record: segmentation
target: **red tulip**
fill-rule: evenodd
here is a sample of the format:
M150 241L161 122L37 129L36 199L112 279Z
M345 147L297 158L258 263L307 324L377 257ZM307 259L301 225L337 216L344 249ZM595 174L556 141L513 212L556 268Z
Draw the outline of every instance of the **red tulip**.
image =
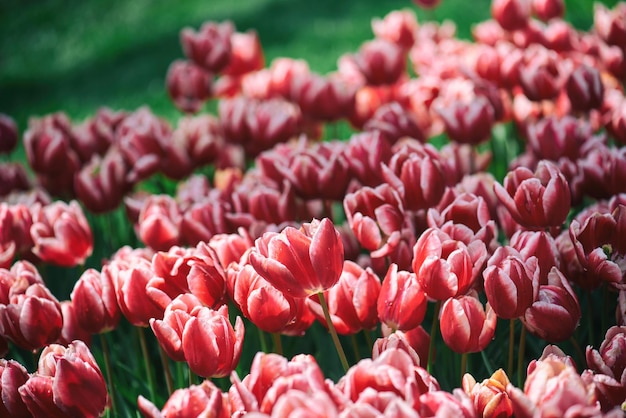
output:
M530 0L493 0L491 6L491 12L493 17L500 25L504 29L508 31L523 29L526 27L529 21L531 12L531 5Z
M467 373L463 376L462 383L462 388L471 399L477 414L485 418L506 417L511 417L513 414L513 407L508 395L506 389L510 382L506 374L502 369L497 369L489 378L484 380L480 383L477 383L473 376Z
M18 391L20 387L26 383L30 377L26 369L21 364L14 360L5 360L4 358L0 360L0 415L8 417L23 418L28 418L32 416L23 401Z
M91 345L92 333L81 326L76 315L76 311L73 302L69 300L65 300L60 302L63 321L63 324L60 336L55 342L56 344L66 345L75 340L79 340L83 342L87 345Z
M546 22L554 18L559 18L563 16L565 9L564 0L532 0L532 11L535 16L539 19Z
M602 39L611 45L616 45L622 48L626 45L626 23L624 18L626 15L626 7L620 4L616 5L611 11L604 5L599 3L594 5L594 28L600 37Z
M393 330L398 330L406 331L415 328L420 325L426 312L427 301L425 292L421 287L415 274L405 271L398 271L398 266L392 263L383 281L377 303L377 307L378 317L381 322Z
M9 116L5 114L0 113L0 154L9 153L14 149L17 144L18 140L18 131L17 126L14 120Z
M540 286L537 300L527 309L522 320L527 329L533 334L549 342L559 342L570 338L578 324L581 317L580 307L576 295L567 280L555 266L548 275L547 284Z
M596 394L602 406L603 411L608 411L616 407L620 407L623 399L626 399L626 326L613 326L607 332L599 350L595 350L591 346L587 346L586 351L586 358L587 364L592 373L592 379L595 384L595 388Z
M185 145L188 154L194 166L202 166L216 161L223 146L223 138L219 121L215 116L207 114L202 114L191 117L184 117L179 119L178 124L172 135L173 141L177 141Z
M280 233L267 232L255 242L256 251L250 252L250 262L256 271L278 289L296 298L309 296L329 289L337 283L341 274L343 265L343 245L339 234L332 223L327 217L321 220L314 219L311 223L306 223L299 229L288 226Z
M426 136L418 122L411 112L407 109L403 108L398 102L391 102L382 105L365 124L363 129L367 131L379 131L389 142L393 143L397 142L400 138L409 137L422 142L426 142Z
M234 24L228 20L221 23L213 22L205 22L197 32L190 28L184 28L180 34L180 41L184 52L187 57L203 68L212 73L218 73L222 70L229 64L232 54L232 49L231 38L234 31Z
M388 163L392 155L391 144L378 130L354 134L350 138L346 152L346 156L351 174L364 185L370 187L375 187L384 182L382 176L381 163Z
M558 55L553 51L548 50L542 47L532 47L525 50L523 60L519 68L519 81L525 95L532 101L551 100L555 99L561 90L563 82Z
M229 375L237 366L241 353L244 335L244 327L241 318L237 317L234 328L228 321L228 308L224 304L218 311L205 307L199 307L191 311L191 316L185 324L182 336L182 346L185 358L191 371L203 377L221 377Z
M485 96L477 95L472 101L468 102L459 101L453 102L437 108L437 112L443 121L445 126L446 132L452 140L460 143L479 144L489 139L491 134L491 130L495 122L495 114L494 107Z
M339 282L324 293L328 305L330 316L338 334L347 335L354 334L364 329L373 329L377 325L378 319L374 306L379 295L381 287L380 280L370 268L364 269L354 262L345 260ZM308 306L322 324L327 323L321 306L313 297L306 300Z
M236 32L231 35L231 56L227 67L221 71L221 74L233 77L238 77L262 69L265 63L262 47L257 32L252 29L244 33Z
M452 393L440 390L424 393L419 398L419 402L420 406L418 410L422 416L441 416L470 418L476 416L473 406L470 399L461 389L457 388Z
M499 247L488 261L488 267L483 271L485 293L490 304L497 316L504 319L512 319L521 317L537 298L539 289L539 269L536 257L532 256L526 259L512 247Z
M395 84L406 71L406 52L396 44L384 39L375 39L364 43L354 57L355 63L369 85L384 85Z
M120 319L120 311L117 303L115 290L110 275L102 274L96 270L92 269L87 269L81 276L72 289L71 298L79 325L93 334L97 334L111 330L117 327Z
M571 199L569 187L566 179L557 167L552 163L542 160L534 173L523 167L518 168L508 173L504 180L504 187L497 183L494 186L495 193L500 201L508 210L513 218L521 224L529 228L560 227L565 220L570 208Z
M186 324L192 317L196 310L202 308L203 306L200 300L190 293L186 293L180 295L170 302L166 308L162 319L150 318L149 323L160 345L168 356L170 358L175 361L185 361L185 355L182 344L182 338L184 329Z
M604 96L604 86L599 71L592 67L585 65L579 65L570 75L565 86L567 94L574 109L580 111L587 111L598 108L602 105Z
M311 393L306 392L295 389L285 392L278 400L272 409L272 416L304 416L314 418L330 418L339 417L339 413L338 408L334 401L326 392L318 391Z
M139 215L138 226L138 234L141 240L147 245L155 250L166 251L173 246L179 244L180 238L180 232L182 217L176 202L170 196L164 195L151 195L144 204Z
M485 309L474 291L466 295L455 298L451 298L445 301L442 306L439 319L442 336L445 343L454 351L460 353L466 353L482 351L493 339L497 320L497 316L488 302Z
M394 43L407 50L413 46L416 38L419 25L415 13L410 10L407 9L403 10L394 10L390 12L382 19L374 18L371 22L372 30L377 38L385 39Z
M146 285L154 276L150 261L133 253L126 259L115 258L102 268L102 274L109 276L115 288L117 302L121 312L128 321L135 326L147 327L151 318L161 319L163 314L163 309L151 300L147 295Z
M0 196L5 196L14 191L25 191L30 189L31 185L26 171L24 167L21 163L3 163L0 167Z
M437 300L445 300L452 297L463 295L471 288L479 274L487 257L486 247L482 241L475 240L467 245L463 242L452 238L446 233L438 229L428 228L420 237L414 247L413 269L422 288L429 298Z
M49 205L43 206L36 203L31 210L33 222L30 231L34 244L33 252L44 261L63 266L69 267L84 264L86 259L91 255L93 248L93 236L89 225L78 203L73 201L68 204L58 201Z
M315 73L301 72L293 77L290 95L289 98L299 105L304 116L314 120L327 121L336 121L340 119L348 117L354 109L356 96L357 88L339 76L333 75L324 77Z
M151 402L142 396L138 396L138 407L141 414L146 418L157 418L168 417L177 418L206 416L216 418L227 418L231 416L227 395L223 393L209 380L205 380L199 385L192 385L187 388L178 389L172 393L161 410L160 410Z
M108 404L108 395L106 385L102 374L96 362L88 348L82 341L77 340L65 347L55 344L46 347L41 353L37 371L19 390L20 395L29 410L34 417L66 417L70 416L93 417L101 416Z
M197 113L210 97L211 93L212 75L203 68L191 62L182 60L176 60L170 64L167 72L166 81L167 92L177 108L183 112L188 113Z
M33 266L26 262L20 262L15 264L7 278L12 282L8 288L6 303L0 304L0 334L14 342L17 346L29 350L36 350L57 340L63 327L63 319L61 307L58 301L47 288Z

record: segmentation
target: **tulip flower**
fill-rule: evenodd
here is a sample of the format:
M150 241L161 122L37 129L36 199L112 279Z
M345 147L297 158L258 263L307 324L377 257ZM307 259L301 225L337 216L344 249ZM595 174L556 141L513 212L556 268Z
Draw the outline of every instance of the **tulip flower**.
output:
M523 59L519 69L519 81L525 95L532 101L551 100L556 98L562 88L563 78L559 64L558 57L554 51L550 51L542 47L537 47L533 46L525 50Z
M594 28L600 37L610 45L616 45L622 48L626 43L626 26L624 23L624 17L626 14L626 8L622 5L616 5L611 11L605 6L599 3L594 5Z
M9 417L22 418L27 418L32 416L21 397L18 391L20 387L24 385L30 377L26 369L21 364L14 360L5 360L4 358L0 360L0 415Z
M53 344L45 348L40 355L37 372L30 377L19 389L19 393L26 406L34 417L66 417L70 416L93 417L101 416L108 404L108 395L106 385L102 374L93 356L86 345L78 339L65 347L57 344Z
M444 123L446 132L452 140L460 143L477 144L481 143L489 139L491 134L491 130L495 122L495 111L493 106L485 96L479 95L469 102L457 101L443 105L437 108L437 112Z
M521 319L528 330L532 333L549 342L559 342L568 339L573 333L581 317L581 312L578 300L573 290L567 280L557 268L553 267L547 278L547 284L540 286L537 299L526 311Z
M228 65L231 59L232 51L231 37L234 31L234 26L232 22L226 21L220 23L208 21L204 23L197 32L190 28L184 28L180 34L180 41L185 55L199 66L212 73L218 73Z
M392 263L383 281L379 296L378 295L377 306L378 317L381 322L393 330L398 330L406 331L415 328L420 325L425 315L427 303L426 295L414 273L403 271L398 271L398 266Z
M438 229L428 228L420 237L414 247L413 269L422 288L429 298L437 300L445 300L449 298L464 294L471 288L479 274L487 257L486 247L482 241L474 240L467 245L463 242L452 238L446 233Z
M166 78L166 87L169 95L177 108L186 113L195 113L199 111L203 105L210 97L211 93L212 75L201 67L191 62L182 60L173 61L169 66Z
M493 17L505 31L511 31L525 28L529 20L531 12L531 5L530 0L494 0L491 5L491 12Z
M539 19L546 22L554 18L559 18L563 16L565 9L564 0L532 0L532 13Z
M229 375L236 367L240 358L244 335L244 327L241 318L237 317L234 328L228 321L228 309L224 304L218 311L205 307L199 307L191 311L191 316L185 324L182 335L182 347L185 359L188 363L191 371L203 377L221 377Z
M0 112L0 154L9 153L14 149L17 144L18 140L18 131L17 126L14 120L9 116Z
M385 85L394 84L406 71L406 55L402 48L396 44L384 39L378 38L364 43L354 57L356 65L365 78L368 85Z
M339 234L332 223L327 217L321 220L314 219L311 223L306 223L299 229L288 226L281 233L267 232L255 242L256 251L250 252L250 263L259 274L278 289L293 297L302 298L325 291L335 285L341 275L343 264L343 245Z
M24 191L30 189L31 185L26 171L24 167L21 163L3 163L0 167L0 196L6 196L11 192L20 190Z
M511 417L513 413L513 407L506 390L510 382L506 374L502 369L497 369L489 378L484 380L478 384L471 374L464 374L462 381L462 388L472 400L475 410L479 416L486 418L505 417Z
M504 180L504 186L494 183L494 190L499 200L507 209L515 220L522 225L531 228L560 227L565 220L570 208L571 195L567 181L563 175L555 165L547 161L540 161L534 175L528 168L520 167L508 173Z
M97 334L111 330L117 327L120 319L120 311L117 303L115 290L110 276L106 274L102 274L94 269L87 269L81 276L76 283L70 295L77 320L81 327L93 334Z
M354 262L346 260L338 282L325 293L331 319L338 333L344 335L350 335L364 329L374 329L378 321L374 307L379 295L381 288L380 280L370 268L364 269ZM307 304L309 308L320 322L325 323L325 318L322 308L314 298L307 299Z
M587 111L598 108L602 105L604 93L604 86L599 71L592 67L585 65L581 65L570 74L566 86L567 94L574 109L580 111Z
M444 342L454 351L460 353L466 353L482 351L491 341L494 335L497 320L497 316L488 302L485 309L479 300L476 293L472 293L455 298L451 298L445 301L442 306L439 318L440 328Z
M536 257L533 256L525 259L513 247L499 247L488 261L487 267L483 272L485 292L491 306L498 317L505 319L512 319L521 317L537 298L539 289L539 270Z
M301 72L293 77L291 91L288 97L298 105L306 118L322 121L335 121L349 116L353 111L355 104L357 88L339 76L331 75L325 77L315 73Z
M596 394L605 412L615 407L620 407L624 399L626 399L626 326L612 326L606 333L605 337L600 346L599 350L594 349L588 345L586 349L586 359L588 367L592 370Z
M430 342L430 337L422 326L406 331L394 331L383 325L382 329L383 337L376 340L372 349L372 358L373 360L382 354L385 350L398 348L407 352L418 366L424 364L428 364L428 354Z
M593 384L586 384L576 370L572 359L565 355L558 347L549 345L545 349L540 359L531 361L527 370L527 376L523 391L510 385L506 388L513 405L514 416L544 416L550 414L557 416L566 416L573 414L592 416L600 415L600 406L595 396Z
M394 10L388 13L383 19L375 18L371 21L372 30L377 38L385 39L395 43L407 51L414 44L419 26L416 15L413 11L407 9L405 10Z
M231 35L231 56L227 67L221 71L222 75L234 77L239 77L252 72L262 69L265 65L264 55L258 34L253 30L248 30L246 33L236 32Z
M182 217L176 202L170 197L166 195L151 195L144 204L139 216L138 225L138 235L143 242L155 250L162 251L166 251L173 246L179 244L180 238L180 232Z
M172 393L161 410L160 410L151 402L142 396L138 396L138 407L141 414L146 418L152 418L194 416L210 416L216 418L226 418L231 417L230 406L226 395L221 392L210 380L205 380L199 385L192 385L187 388L179 389Z
M47 205L35 204L31 210L33 223L31 227L30 232L34 244L33 253L43 260L57 265L69 267L84 264L86 259L91 255L93 248L93 236L89 225L80 207L76 201L72 201L69 205L60 201Z
M59 338L54 342L58 344L65 345L72 343L70 342L77 340L83 341L86 345L91 345L92 333L82 327L78 320L75 308L71 300L60 301L63 323L63 324Z
M350 173L365 186L374 187L384 182L382 176L381 163L388 163L392 155L391 145L387 139L383 137L380 131L377 130L373 131L353 134L350 138L346 152Z

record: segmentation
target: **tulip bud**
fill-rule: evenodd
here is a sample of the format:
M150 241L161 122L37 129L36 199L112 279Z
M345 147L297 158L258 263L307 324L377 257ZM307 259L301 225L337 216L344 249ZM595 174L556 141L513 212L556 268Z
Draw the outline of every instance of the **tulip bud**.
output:
M568 281L555 266L548 275L547 284L540 286L537 299L526 311L522 320L527 329L532 333L549 342L559 342L568 339L573 333L581 317L581 312L578 300Z
M50 345L43 350L40 356L38 370L19 390L20 396L33 416L62 417L72 416L93 417L102 416L108 403L108 395L106 385L102 374L88 347L81 341L77 340L65 347L55 344Z
M493 17L500 25L504 29L508 31L512 31L525 28L528 24L531 12L531 5L530 0L492 0L491 13Z
M565 9L564 0L532 0L532 11L535 16L539 19L546 22L554 18L559 18L563 16Z
M154 195L149 197L144 204L139 216L138 224L139 236L145 244L156 250L167 251L171 247L178 244L180 240L180 226L182 219L181 214L176 202L170 197L166 195Z
M394 330L398 329L404 331L415 328L420 325L425 315L427 303L426 296L417 279L415 273L410 273L406 271L398 271L398 265L392 264L389 268L386 276L383 281L377 303L378 319L384 324Z
M71 294L71 298L77 320L81 327L93 334L97 334L111 330L117 327L120 319L120 311L116 299L115 289L111 280L111 276L107 274L102 274L96 270L92 269L86 269L74 286Z
M208 100L211 94L212 75L202 68L191 62L180 60L176 60L169 66L166 78L166 87L169 95L178 109L187 113L195 113L199 111L204 103Z
M604 92L604 86L599 71L595 68L585 65L581 65L570 74L566 84L566 92L574 109L583 112L600 108L603 102Z
M205 22L197 32L190 28L184 28L180 34L180 41L185 55L194 62L208 71L212 73L218 73L228 65L231 59L232 51L231 37L234 31L234 25L229 20L221 23L211 22Z
M383 39L374 39L363 44L358 52L355 56L355 62L365 78L367 83L371 85L386 85L395 83L406 71L406 53L396 44Z
M444 342L454 351L458 353L465 353L482 351L491 341L494 335L497 320L497 316L488 302L485 309L479 300L476 293L474 292L457 298L451 298L445 301L441 309L440 318L440 328Z
M414 44L419 26L415 12L408 10L393 10L386 15L383 19L374 18L371 22L372 29L376 37L388 40L397 44L403 48L408 50Z
M0 113L0 154L9 153L14 149L17 144L18 140L18 131L17 126L14 120L10 116Z
M495 122L495 112L493 106L486 97L479 95L470 102L457 101L438 108L437 112L442 119L445 125L446 132L452 140L461 143L477 144L485 141L489 139L491 134L491 130Z
M260 70L264 67L265 61L261 44L257 32L252 29L244 33L236 32L232 34L230 39L231 45L231 56L228 65L221 73L226 76L239 77L252 72Z

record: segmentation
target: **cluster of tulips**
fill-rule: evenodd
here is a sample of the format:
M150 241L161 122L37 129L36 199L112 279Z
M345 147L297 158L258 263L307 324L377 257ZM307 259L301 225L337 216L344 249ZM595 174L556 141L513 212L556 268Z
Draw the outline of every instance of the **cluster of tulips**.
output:
M31 173L15 162L0 165L0 349L5 357L20 349L40 354L35 372L13 359L0 359L0 414L14 417L99 416L116 406L115 386L106 353L106 379L91 352L92 337L119 329L122 320L132 327L151 330L158 344L169 398L163 406L139 393L136 406L145 417L250 416L262 417L621 416L626 407L626 107L622 83L626 76L626 4L595 8L593 29L584 33L563 20L562 0L493 0L492 18L473 27L473 42L456 39L454 24L419 23L411 9L396 11L371 22L375 38L339 59L336 73L317 75L305 61L279 57L266 67L260 39L254 31L239 33L231 22L207 22L198 30L183 28L180 39L185 58L172 63L165 81L174 105L185 113L175 128L145 107L129 113L103 108L95 116L75 125L62 113L32 119L22 138ZM122 246L93 268L84 265L94 249L93 233L84 211L101 215L122 206L144 247ZM481 378L465 372L455 389L443 390L433 371L447 350L460 354L463 373L470 353L483 352L499 342L506 365ZM313 355L301 353L290 359L282 355L281 339L304 339L316 320L328 329L344 373L336 382L327 377ZM62 302L48 289L39 269L47 264L68 267L85 266L68 299ZM249 367L240 363L251 327L273 336L275 353L258 351ZM20 140L17 126L8 116L0 115L0 152L10 152ZM156 174L178 181L174 194L151 193L143 185ZM172 361L187 366L191 385L175 390L170 373ZM341 344L351 336L371 356L350 363ZM542 342L543 354L527 363L526 338ZM591 337L595 321L602 323L604 340L594 348ZM354 131L346 138L329 138L346 120ZM509 341L494 341L498 324L510 326ZM206 102L217 100L217 116L202 112ZM141 330L142 351L150 374L150 356ZM568 355L557 344L567 342L580 352ZM230 387L220 386L210 379L229 377ZM590 304L600 296L603 302L597 313ZM99 349L106 352L107 339L101 337ZM498 177L496 165L509 167Z

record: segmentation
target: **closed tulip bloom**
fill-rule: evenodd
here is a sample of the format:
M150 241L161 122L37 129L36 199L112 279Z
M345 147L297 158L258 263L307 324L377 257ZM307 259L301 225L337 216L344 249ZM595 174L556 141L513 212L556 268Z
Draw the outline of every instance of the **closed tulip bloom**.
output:
M602 39L611 45L616 45L622 48L626 43L626 23L624 19L626 15L626 6L618 4L613 9L609 9L603 4L598 3L594 5L594 29Z
M366 80L367 84L374 85L385 85L394 84L406 71L406 54L404 50L396 44L383 39L375 39L364 43L354 57L356 64Z
M526 50L519 69L519 81L524 93L531 101L552 100L560 93L563 83L560 65L556 53L541 47L531 47Z
M185 355L182 344L182 337L185 325L191 319L193 310L203 306L199 299L190 293L185 293L177 297L169 303L165 310L162 320L154 318L149 319L150 326L154 333L160 345L168 356L170 358L175 361L185 361Z
M182 218L181 212L173 198L166 195L151 195L144 204L139 215L138 226L138 234L141 240L147 245L153 249L159 251L167 251L173 246L179 244Z
M108 395L106 385L102 374L93 356L86 345L81 341L77 340L65 347L54 343L43 350L40 356L37 372L19 389L20 396L34 417L97 417L102 415L108 403Z
M429 298L437 300L445 300L452 297L465 294L472 286L478 276L487 257L486 247L482 241L475 240L467 245L463 242L452 238L440 229L428 228L420 237L414 247L413 269L422 288Z
M546 22L554 18L559 18L563 16L565 9L564 0L532 0L532 11L535 16L542 21Z
M426 296L417 279L415 273L411 273L406 271L398 271L398 266L392 263L383 281L377 303L378 317L380 321L393 330L399 329L405 331L415 328L420 325L425 315L427 303Z
M565 86L567 94L574 109L583 112L593 109L598 109L602 105L604 97L604 87L600 73L597 69L586 65L581 65L570 74Z
M445 343L454 351L458 353L466 353L482 351L491 341L494 337L497 318L496 314L488 303L483 307L475 292L456 298L451 298L445 301L442 307L439 319L442 336Z
M135 326L147 327L151 318L162 318L164 310L150 299L147 294L146 286L150 279L154 277L150 262L146 259L134 256L127 260L115 259L111 262L103 267L102 274L110 276L115 288L117 302L121 312L128 321Z
M225 69L221 71L221 74L233 77L239 77L251 72L261 70L265 64L265 60L263 51L258 34L253 29L243 33L237 31L231 35L231 57L228 65Z
M615 407L619 407L626 397L626 326L613 326L606 333L605 337L598 351L590 346L586 347L586 358L587 364L592 373L592 379L595 384L595 390L602 407L605 412Z
M181 60L175 60L168 68L166 79L166 84L167 92L177 108L183 112L188 113L194 113L198 112L211 95L212 75L202 67L198 66L192 62Z
M18 131L17 126L14 120L9 116L0 112L0 154L9 153L14 149L18 142Z
M0 334L10 340L23 349L36 350L57 340L61 333L63 325L63 318L60 303L45 286L43 282L29 283L22 277L18 277L16 281L11 287L9 304L0 304Z
M373 131L353 134L350 138L346 152L348 162L351 175L358 179L361 184L370 187L375 187L384 182L382 176L381 163L388 163L392 155L391 145L389 141L384 137L380 131Z
M548 275L547 284L540 286L537 299L526 311L522 320L527 329L532 333L547 341L556 343L570 338L578 324L581 317L580 306L576 295L567 280L555 266Z
M456 101L437 108L437 112L444 123L446 132L452 140L460 143L479 144L489 139L491 134L491 130L495 122L495 114L494 107L485 96L477 95L472 101L468 102L460 101Z
M19 418L27 418L32 416L24 404L18 391L19 387L25 384L30 377L26 369L21 364L14 360L5 360L3 357L0 361L0 414L3 416Z
M553 163L543 160L539 162L535 173L524 167L520 167L508 173L504 180L504 185L494 184L494 190L499 200L508 210L515 221L528 228L537 228L560 227L568 215L571 203L571 195L567 181L561 172Z
M191 371L203 377L221 377L229 375L238 364L242 349L244 334L244 328L242 319L237 316L234 329L228 320L228 310L226 304L217 311L206 307L199 307L192 311L192 317L186 322L182 336L182 345L185 357Z
M397 102L391 102L381 106L365 124L363 128L367 131L379 131L386 139L392 143L396 142L403 137L409 137L422 142L426 142L426 136L418 122L409 109L404 108Z
M192 385L187 388L178 389L172 393L161 410L160 410L151 402L142 396L138 396L138 407L140 412L144 418L151 418L174 417L180 418L187 417L209 416L215 418L227 418L231 416L229 403L226 394L222 393L210 380L205 380L199 385Z
M531 306L538 296L539 286L539 270L536 257L532 256L524 260L521 254L511 247L499 247L489 260L487 268L483 272L485 292L489 303L499 318L512 319L522 317L526 309Z
M531 5L530 0L493 0L491 7L491 13L493 17L500 25L504 30L511 31L525 28L529 22L531 11Z
M395 10L390 12L382 19L376 18L372 19L371 23L372 29L376 37L388 40L393 42L405 49L409 49L414 43L416 38L419 25L415 13L410 10L407 9L403 10Z
M340 76L335 75L323 76L313 73L301 73L294 76L290 97L290 99L299 105L304 116L315 120L332 122L348 117L354 109L356 97L357 88Z
M485 418L510 417L513 415L513 407L506 390L510 382L506 374L502 369L497 369L489 378L484 380L480 383L477 383L473 376L467 373L463 376L462 383L462 388L471 399L477 414Z
M25 191L31 189L31 185L25 168L22 163L14 163L4 162L0 167L0 196L5 196L14 191Z
M204 23L197 32L190 28L184 28L180 34L180 41L184 52L187 57L206 70L212 73L218 73L228 65L231 59L232 51L231 37L234 31L234 26L232 22L226 21L219 23L210 21Z
M30 229L30 233L34 243L33 253L43 261L62 266L69 267L84 264L87 258L91 255L93 248L93 236L89 225L82 210L75 200L68 204L60 201L47 205L35 204L31 210L33 223Z
M364 269L354 262L346 260L339 281L324 294L328 304L330 316L338 334L347 335L353 334L364 329L373 329L379 321L374 308L380 292L381 286L380 280L370 268ZM315 301L315 296L307 300L307 304L321 323L326 323L321 305Z
M329 289L337 283L342 271L344 258L342 239L330 219L326 218L319 220L315 219L310 223L306 223L299 229L288 226L280 233L267 232L255 242L256 251L250 252L250 262L256 271L278 289L296 298L303 298Z

